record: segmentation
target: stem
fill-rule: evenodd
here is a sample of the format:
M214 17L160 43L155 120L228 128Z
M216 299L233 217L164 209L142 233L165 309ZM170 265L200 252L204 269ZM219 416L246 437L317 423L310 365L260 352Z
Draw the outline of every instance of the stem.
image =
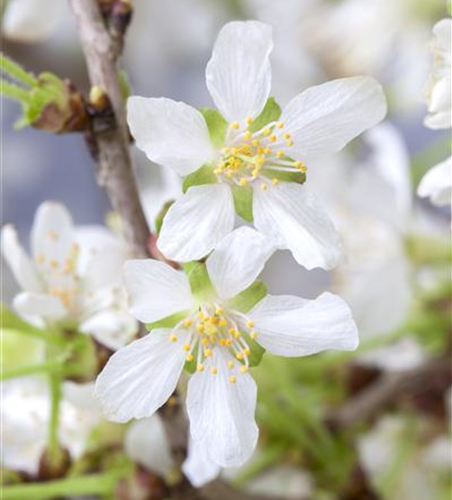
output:
M60 497L71 497L77 495L94 495L99 496L113 494L117 483L120 478L126 475L129 470L124 470L101 474L94 474L81 477L57 480L40 483L32 483L2 487L2 500L47 500Z
M56 374L51 374L49 378L51 401L51 408L48 433L48 453L51 466L57 466L61 455L60 451L58 433L60 417L60 404L62 395L61 382L60 376Z
M1 78L0 83L0 94L8 98L16 100L26 103L30 102L30 97L28 92L19 86L12 84L8 82Z
M34 375L46 373L48 374L53 373L59 373L62 367L62 363L61 359L47 361L43 363L21 366L16 368L7 370L3 370L0 376L0 380L3 381L13 378L21 377L30 375Z
M38 82L34 76L27 72L19 65L16 62L2 54L0 54L0 67L2 72L6 73L10 76L19 81L32 87L36 86Z

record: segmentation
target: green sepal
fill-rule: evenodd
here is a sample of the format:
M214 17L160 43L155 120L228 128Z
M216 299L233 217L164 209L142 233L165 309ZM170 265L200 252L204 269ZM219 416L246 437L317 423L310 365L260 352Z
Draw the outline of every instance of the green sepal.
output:
M272 96L267 101L262 111L254 121L248 128L249 131L253 133L260 130L265 127L268 123L278 120L281 114L281 108Z
M192 374L196 372L197 366L197 352L198 354L199 343L194 349L192 353L193 357L193 361L186 361L184 365L184 369L187 373Z
M184 311L180 311L157 321L145 324L146 328L148 331L159 328L172 328L175 326L185 318L187 317L189 313Z
M244 338L248 345L250 349L250 354L248 357L250 367L258 366L259 365L266 350L259 344L255 341L251 339L247 333L241 330L241 334Z
M205 164L197 170L184 178L182 186L182 189L184 193L191 187L200 185L216 183L217 181L217 177L214 173L214 169L213 165L209 164Z
M228 125L227 121L225 119L217 110L208 108L201 108L200 111L204 118L206 122L209 132L210 138L212 143L216 148L220 148L223 146Z
M214 287L209 277L205 263L194 261L191 262L183 263L182 267L186 274L190 284L192 295L201 301L208 299L216 295Z
M280 181L293 182L297 183L302 184L306 181L306 173L298 172L287 172L276 169L266 168L261 171L262 175L270 179L276 179Z
M260 280L256 280L255 282L243 291L228 301L228 308L236 310L243 313L247 313L249 311L261 300L268 294L268 290L266 285Z
M155 224L156 234L159 235L161 228L163 224L163 220L167 213L170 208L175 201L176 200L170 200L165 203L155 219Z
M253 223L253 188L250 186L239 186L233 185L232 188L235 210L237 214L243 219L248 222Z
M47 335L46 334L45 330L40 329L29 323L25 321L3 304L0 305L1 325L1 329L13 330L26 333L34 334L36 333L39 337Z

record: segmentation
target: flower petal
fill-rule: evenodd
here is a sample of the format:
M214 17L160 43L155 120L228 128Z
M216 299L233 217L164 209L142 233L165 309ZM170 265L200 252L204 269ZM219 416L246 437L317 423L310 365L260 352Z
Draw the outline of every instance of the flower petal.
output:
M259 188L254 189L253 206L254 223L256 228L268 237L277 247L289 249L298 263L309 269L320 267L326 269L331 269L338 263L342 250L340 239L332 222L315 197L308 191L306 187L295 183L282 182L264 192Z
M22 292L15 296L13 303L13 307L19 314L27 316L35 316L55 321L63 318L68 313L62 302L57 298L43 293L29 292Z
M422 197L428 197L436 205L450 205L452 201L452 157L451 157L433 167L424 175L419 184L417 191L418 195Z
M24 250L19 241L16 230L10 225L2 227L1 234L1 249L3 256L7 262L18 284L23 290L36 292L41 290L41 286L38 279L35 268L31 260Z
M133 418L139 419L151 416L159 408L163 405L175 389L185 361L185 352L183 348L188 334L183 332L179 333L177 342L169 341L170 329L156 329L144 337L117 351L110 359L96 381L94 395L99 401L103 414L110 420L118 422L126 422Z
M152 322L163 318L175 313L189 309L193 306L193 300L189 283L185 274L172 268L165 263L149 259L127 261L124 267L124 283L129 295L130 313L138 320L144 322Z
M358 333L349 308L341 298L330 293L324 293L314 300L307 300L292 296L274 296L268 295L257 304L248 315L254 322L255 328L258 333L257 341L273 354L291 357L310 355L327 349L348 350L355 350L358 345Z
M354 77L335 80L308 89L292 99L284 109L280 119L285 125L285 130L291 134L294 145L287 149L287 154L305 162L314 157L321 156L340 150L351 140L383 119L386 113L386 101L380 84L375 80L369 77Z
M248 227L242 227L235 230L223 239L208 258L206 264L209 276L217 291L220 297L226 299L234 296L244 290L253 283L262 270L266 262L273 252L274 248L267 237Z
M271 26L255 21L247 21L245 22L230 22L223 27L218 36L214 46L212 56L206 68L206 83L215 104L224 117L231 122L237 121L241 122L247 117L256 117L262 110L270 93L271 83L271 71L269 56L273 46Z
M137 147L143 151L151 161L174 169L181 175L185 176L196 170L213 157L213 151L207 126L202 114L194 108L184 103L165 98L147 98L134 96L129 98L127 103L128 123L132 134L135 139Z
M182 466L182 470L189 480L192 485L198 488L215 479L221 471L221 467L216 464L209 459L206 449L206 446L204 442L195 442L190 438L188 448L188 455Z
M174 461L172 457L168 441L166 437L164 426L161 419L157 413L151 417L133 423L127 432L125 439L125 450L127 455L139 464L156 473L163 477L167 476L174 465Z
M230 371L227 366L227 361L233 358L226 353L217 351L217 363L218 373L213 375L207 370L203 372L196 372L191 378L188 385L187 402L187 409L190 421L190 431L195 446L198 442L205 443L207 453L210 460L223 467L241 466L252 455L258 439L258 429L255 422L254 416L256 404L257 390L255 382L249 374L237 374L236 383L229 382Z
M230 187L225 184L208 184L189 188L188 192L172 205L165 217L158 241L158 248L167 258L181 262L199 259L208 253L233 229L235 215L233 197Z
M47 275L49 272L49 262L56 261L61 267L65 260L70 257L73 249L74 238L72 218L66 207L59 203L55 202L44 202L39 207L36 213L31 233L31 240L33 255L38 265Z

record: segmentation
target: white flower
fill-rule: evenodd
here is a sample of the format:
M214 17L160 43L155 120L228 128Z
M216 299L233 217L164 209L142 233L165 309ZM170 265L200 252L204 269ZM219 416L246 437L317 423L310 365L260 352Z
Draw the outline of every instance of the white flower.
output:
M426 197L430 199L433 204L441 206L446 205L450 205L452 202L452 157L447 158L447 159L431 168L422 178L417 189L417 194L421 197Z
M50 414L49 391L48 385L44 379L30 377L3 382L1 386L2 397L1 414L2 428L1 437L2 459L2 467L35 475L38 471L40 458L45 450L47 441L48 423ZM91 396L93 387L92 383L80 385L69 382L65 382L63 386L63 399L61 403L61 413L59 433L59 438L62 446L68 450L72 458L78 458L85 450L87 441L93 428L99 423L100 417L97 407Z
M82 332L91 335L109 348L116 349L127 342L137 329L136 321L125 311L125 293L120 284L122 266L127 256L124 245L106 229L89 225L75 230L69 213L65 207L56 202L45 202L38 208L31 233L32 259L28 256L20 244L15 229L9 225L2 227L2 252L22 290L13 300L13 306L18 313L38 325L63 325L77 328Z
M46 8L42 9L42 2L39 0L9 0L4 7L5 9L2 18L2 27L3 35L7 38L19 42L34 43L44 40L53 34L58 24L61 20L64 9L64 3L60 0L46 0Z
M440 21L434 26L433 31L434 39L432 43L434 55L434 68L428 85L427 98L429 115L425 118L425 125L430 128L435 129L445 129L452 127L451 110L452 105L451 96L451 89L452 85L451 76L451 64L452 58L451 39L452 33L451 29L452 25L452 20L448 18Z
M191 438L211 462L223 467L239 466L251 456L257 442L258 430L254 420L257 387L249 373L250 361L259 348L256 342L272 353L285 356L303 356L329 349L354 350L358 345L357 331L348 308L339 297L326 292L313 301L291 296L265 296L248 312L241 311L234 298L254 282L272 251L264 236L249 228L242 227L227 236L207 259L205 268L213 286L201 295L192 293L190 282L184 273L155 260L136 260L127 262L125 268L125 283L130 297L131 313L142 322L155 322L167 317L178 317L173 328L156 328L144 337L119 350L112 356L96 382L95 392L104 413L109 419L120 422L148 417L164 404L175 389L185 363L194 363L197 370L188 383L187 404Z
M362 132L380 121L386 112L385 100L379 83L368 77L358 77L333 81L308 89L291 100L283 110L279 119L254 130L253 124L264 108L270 93L271 75L269 56L272 49L271 27L259 22L230 22L220 32L206 70L207 87L218 109L226 121L224 138L213 142L205 119L199 111L183 103L164 98L131 97L128 102L128 121L137 145L154 162L171 167L184 177L207 165L212 183L194 186L170 208L164 220L158 243L160 250L169 258L179 261L195 260L207 254L234 228L234 198L246 191L252 198L252 213L256 229L273 240L277 248L289 248L297 261L309 269L316 267L332 268L337 263L340 253L340 242L334 227L326 213L305 185L286 181L288 173L302 180L307 164L314 158L337 151Z

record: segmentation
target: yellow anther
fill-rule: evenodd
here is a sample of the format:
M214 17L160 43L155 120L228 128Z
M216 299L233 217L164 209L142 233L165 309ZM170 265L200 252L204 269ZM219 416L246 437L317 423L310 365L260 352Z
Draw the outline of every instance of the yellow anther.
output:
M189 344L185 344L183 347L183 348L185 351L189 351L190 350L190 346Z
M246 373L248 372L248 368L247 366L244 366L240 367L241 374L242 373Z
M275 178L273 178L271 182L272 182L273 185L275 185L279 184L279 180Z
M199 319L203 320L206 319L206 316L201 310L198 314Z
M286 145L289 147L293 146L294 144L293 140L290 139L286 141Z
M231 335L235 335L237 331L235 328L231 327L230 329L229 327L228 333Z
M55 240L57 239L57 235L56 232L51 230L52 231L49 231L47 235L48 235L49 238Z
M210 370L211 374L215 375L219 372L218 371L216 367L212 367Z
M229 382L231 383L235 383L236 381L236 377L234 376L230 376L229 378Z
M242 186L246 186L249 182L250 181L246 178L241 178L239 181L239 185Z
M278 158L280 158L284 157L284 151L282 150L278 150L276 154Z
M221 327L226 327L228 324L227 320L225 318L221 318L218 324Z
M246 131L244 134L244 138L247 140L251 139L252 135L253 134L249 131Z
M192 354L188 354L186 357L186 361L190 362L193 361L194 357Z
M263 154L269 155L271 153L271 149L268 147L266 148L265 148L263 152L265 153Z
M227 346L231 346L232 344L232 339L228 338L229 339L225 339L225 343Z
M202 372L204 371L204 365L200 363L197 366L197 371Z
M250 332L250 337L253 341L254 340L257 338L257 332L254 330Z
M217 168L215 169L214 170L214 174L218 175L222 173L222 169L221 168Z
M272 142L276 142L277 138L277 136L273 134L269 137L269 140Z
M210 357L212 353L211 349L207 348L206 350L205 348L204 354L206 357Z
M246 123L249 125L251 125L253 122L254 121L252 117L250 116L249 115L246 119Z
M247 348L243 351L246 356L249 356L251 354L251 350L248 348Z
M260 186L261 190L264 191L268 190L268 185L264 183L263 182Z
M223 313L224 311L221 307L217 307L215 310L215 314L219 315Z
M173 333L173 335L172 333L169 337L169 340L172 342L176 342L178 339L177 335Z
M262 132L263 135L266 136L270 135L271 131L269 128L265 128Z
M229 369L233 369L234 365L234 362L231 360L229 360L227 364L227 365Z
M243 354L240 352L235 355L236 359L241 360L243 359Z
M202 334L203 332L204 334L205 329L204 325L201 324L197 326L197 328L198 332Z
M286 140L291 139L291 134L287 132L283 134L283 136Z
M246 325L249 328L253 328L254 326L254 322L251 320L247 320Z
M51 267L53 267L55 269L59 267L59 262L55 259L51 259L49 263L50 263Z
M238 122L235 122L231 123L231 128L236 129L236 130L239 129L240 126Z
M184 321L184 323L183 323L185 327L190 327L192 324L192 320L190 318L186 318Z
M225 346L226 344L226 339L221 338L219 341L219 342L221 346Z
M260 145L260 141L256 139L252 140L251 144L255 147L258 147Z
M209 345L209 339L207 338L203 338L201 342L203 346L205 346Z
M300 168L300 170L302 173L306 173L307 171L307 167L306 165L302 165Z
M276 122L276 127L280 129L282 129L284 127L284 123L280 121Z

